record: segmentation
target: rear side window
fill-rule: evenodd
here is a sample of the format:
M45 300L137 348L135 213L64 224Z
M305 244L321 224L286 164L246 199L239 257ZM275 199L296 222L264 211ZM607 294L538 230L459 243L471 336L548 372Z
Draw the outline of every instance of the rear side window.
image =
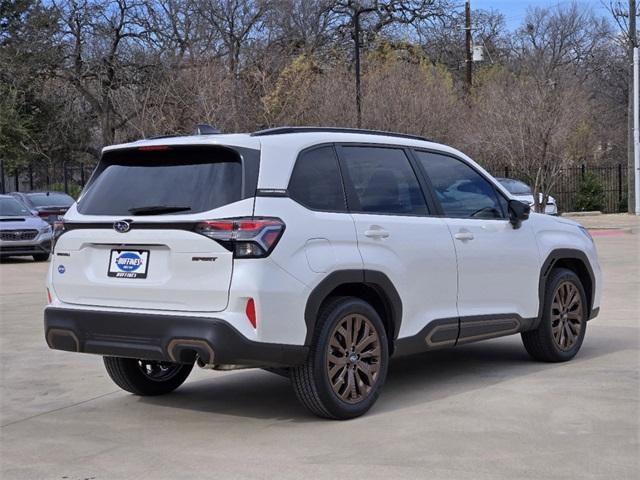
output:
M472 168L463 162L455 158L430 152L416 151L416 156L430 179L445 216L455 218L500 219L504 217L501 205L498 200L498 195L493 185Z
M288 189L290 197L307 207L314 210L329 211L346 211L345 198L338 163L333 146L324 146L302 152L296 162L290 181Z
M121 216L183 214L202 212L220 207L242 199L242 165L239 157L233 150L220 148L182 148L154 151L129 150L107 153L101 161L89 185L78 203L80 213L91 215L116 215Z
M407 215L427 215L426 203L415 174L403 150L393 148L371 147L356 147L344 146L341 150L346 171L345 180L348 185L350 210L356 212Z

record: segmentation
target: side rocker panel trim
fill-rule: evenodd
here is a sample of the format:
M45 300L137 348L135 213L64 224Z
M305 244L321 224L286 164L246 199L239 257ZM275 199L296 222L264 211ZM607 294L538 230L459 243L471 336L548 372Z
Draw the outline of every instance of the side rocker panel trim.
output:
M502 314L448 318L433 320L417 334L409 337L397 339L395 356L404 356L446 347L450 347L513 334L530 330L537 319L531 318L523 318L515 314Z

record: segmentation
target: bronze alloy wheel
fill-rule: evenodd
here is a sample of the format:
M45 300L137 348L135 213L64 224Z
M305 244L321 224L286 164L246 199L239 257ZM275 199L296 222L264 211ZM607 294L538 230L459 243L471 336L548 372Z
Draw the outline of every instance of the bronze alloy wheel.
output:
M577 287L571 281L564 281L558 285L555 291L551 307L551 323L553 338L556 344L561 350L566 351L571 349L579 338L583 327L584 317L584 312L581 295Z
M346 316L338 323L331 334L327 354L326 367L331 387L336 396L345 402L352 404L359 403L370 395L379 377L381 354L380 338L371 321L365 315L353 313Z
M169 362L163 362L147 360L138 360L137 363L140 370L149 380L161 382L166 381L172 378L180 372L182 366L183 365Z

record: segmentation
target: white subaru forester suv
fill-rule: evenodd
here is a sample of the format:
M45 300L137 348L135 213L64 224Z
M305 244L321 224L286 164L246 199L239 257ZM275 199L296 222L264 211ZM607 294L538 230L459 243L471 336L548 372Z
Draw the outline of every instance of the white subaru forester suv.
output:
M532 213L471 159L456 150L420 137L384 132L328 128L297 127L271 129L248 134L217 134L152 139L104 148L101 160L80 198L56 227L55 251L48 275L49 304L44 311L45 337L50 348L102 355L109 376L123 389L138 395L157 395L173 391L185 381L194 364L213 369L260 367L288 375L300 401L315 415L343 420L364 414L378 398L392 357L520 333L527 351L537 360L556 362L570 360L582 346L588 321L599 313L601 274L593 241L587 231L573 221Z

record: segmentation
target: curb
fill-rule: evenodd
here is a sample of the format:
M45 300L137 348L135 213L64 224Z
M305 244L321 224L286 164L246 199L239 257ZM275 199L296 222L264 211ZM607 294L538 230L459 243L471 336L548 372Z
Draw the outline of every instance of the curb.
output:
M580 211L578 212L563 212L562 215L565 216L581 217L592 216L598 216L603 215L601 211Z

